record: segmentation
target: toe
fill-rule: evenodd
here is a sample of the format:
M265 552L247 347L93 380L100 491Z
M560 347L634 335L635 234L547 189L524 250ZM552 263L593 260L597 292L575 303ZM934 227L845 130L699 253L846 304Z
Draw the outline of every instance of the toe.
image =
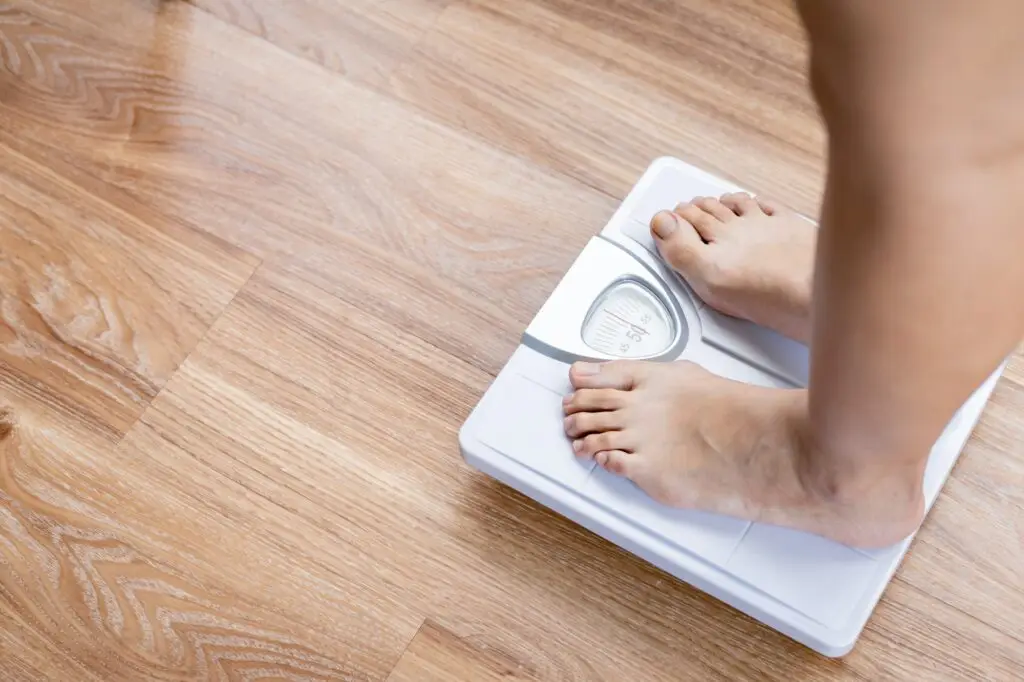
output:
M739 216L750 215L748 214L761 212L760 208L752 196L746 193L739 192L724 195L721 199L721 203Z
M601 467L614 474L622 476L629 477L632 461L635 455L619 450L597 452L594 456L594 459Z
M628 393L614 389L583 389L567 396L563 402L565 414L573 414L586 411L590 412L619 409L625 405Z
M661 255L665 260L685 277L699 267L702 260L701 250L706 246L693 226L674 212L663 211L654 216L651 225L651 232Z
M648 364L640 361L611 361L600 363L577 362L570 368L570 381L575 389L617 389L623 391L631 390L646 377L649 370Z
M682 203L677 206L675 210L675 214L682 218L694 228L705 243L713 241L722 223L714 216L693 203Z
M594 458L597 453L616 450L627 451L631 449L628 436L622 431L606 431L601 433L592 434L573 440L573 449L578 457L587 458Z
M762 197L756 197L756 201L761 210L767 215L772 216L784 210L783 206L779 203L771 199Z
M711 197L698 197L693 203L723 223L727 222L736 218L736 214L730 209L722 204L719 199Z
M572 438L579 438L589 434L616 431L622 428L623 414L617 411L607 412L584 412L571 415L565 418L565 433Z

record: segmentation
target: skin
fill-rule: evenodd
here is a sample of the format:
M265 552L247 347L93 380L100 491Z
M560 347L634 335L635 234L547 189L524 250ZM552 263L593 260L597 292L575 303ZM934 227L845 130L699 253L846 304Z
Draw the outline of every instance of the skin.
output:
M574 366L569 374L576 391L566 398L566 429L580 455L633 480L657 500L676 506L709 510L814 532L851 545L873 547L897 541L915 530L923 517L922 478L929 450L955 411L1016 346L1024 333L1024 266L1024 228L1024 80L1024 5L1013 1L807 2L797 3L811 43L810 82L829 134L826 192L816 235L779 205L740 196L703 198L657 215L651 227L662 254L712 306L808 342L812 350L811 380L807 391L767 389L731 382L684 361L666 366L631 361Z
M1024 232L1019 220L1024 207L1024 83L1021 79L1024 45L1019 39L1024 7L1011 1L800 4L812 43L812 82L830 133L828 177L814 289L809 427L816 454L815 483L840 495L862 495L882 476L900 476L918 484L931 445L956 409L1018 343L1024 330L1020 296L1024 289ZM1000 197L984 206L971 206L968 197Z

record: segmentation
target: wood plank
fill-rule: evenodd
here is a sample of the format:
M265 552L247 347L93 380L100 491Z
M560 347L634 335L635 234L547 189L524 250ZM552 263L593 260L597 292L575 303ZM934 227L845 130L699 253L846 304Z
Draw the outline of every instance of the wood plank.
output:
M20 631L11 614L5 612L0 618L0 667L5 679L10 682L32 682L49 679L71 679L86 682L102 682L102 678L95 676L79 663L51 646L36 634Z
M34 679L99 679L112 681L205 679L381 680L393 666L420 621L399 604L376 601L374 593L340 582L336 565L320 571L306 563L306 556L265 540L263 532L254 532L244 504L233 505L231 516L210 528L177 492L145 469L137 476L148 452L158 453L164 442L133 431L118 447L71 420L60 420L58 429L45 406L23 401L14 428L0 442L0 580L3 638L17 640L24 647L14 659L0 659L0 678L16 679L25 673L28 659L44 674ZM212 561L191 551L190 538L204 532L213 533L204 540L218 547ZM226 484L207 499L230 501L233 488ZM212 480L208 473L194 487L203 492ZM316 547L318 536L302 539Z
M26 9L8 25L8 40L28 53L38 43L59 42L62 50L41 66L71 63L80 92L38 93L17 77L7 85L19 95L1 113L11 126L33 133L34 151L48 159L67 158L157 209L166 208L265 257L321 253L339 235L351 235L428 264L461 283L499 276L504 287L529 279L507 269L535 252L556 253L561 268L590 233L599 228L614 207L611 199L494 150L489 145L425 119L409 109L283 54L185 5L171 4L151 30L169 37L156 41L144 30L155 20L138 7L120 10L125 30L112 36L102 19L113 18L108 3L92 0L78 13L79 3L17 3ZM126 108L114 111L113 98L149 102L137 116L154 118L136 135ZM96 91L95 116L89 108L48 111L50 96L69 100ZM268 80L266 73L277 69L288 77ZM207 44L224 46L218 54L208 54ZM494 254L492 259L472 257L485 249ZM163 111L163 102L174 102L174 109ZM10 144L32 144L23 136ZM540 264L555 271L550 257Z
M388 678L389 682L510 682L542 679L530 674L520 662L486 646L480 646L472 640L460 637L427 619Z
M0 369L0 387L8 393L29 382L75 410L98 427L120 433L133 422L254 269L258 261L238 249L167 220L148 222L98 199L49 169L0 145Z
M375 252L379 263L394 259L418 264L415 276L397 272L394 277L431 280L459 290L477 318L493 317L488 305L505 317L509 336L497 338L504 352L586 242L610 218L615 202L581 184L501 152L474 138L423 118L413 110L276 49L186 4L165 5L158 16L142 2L117 7L100 0L44 3L20 0L1 26L20 61L0 77L12 96L0 104L0 138L35 158L63 165L83 185L102 179L114 203L125 196L155 211L199 227L270 260L287 261L334 292L343 291L359 259L346 257L356 248ZM469 333L457 340L474 356L496 358L494 335ZM428 319L418 301L399 305L401 318L426 327L448 324L446 320ZM386 264L376 280L397 269ZM26 68L44 69L38 80ZM35 63L28 55L37 53L46 56Z
M458 0L444 13L431 34L393 78L396 93L453 125L464 126L505 149L575 177L614 196L622 197L652 157L676 155L760 192L774 195L798 210L815 213L822 187L824 135L807 89L803 66L806 48L793 8L781 2L693 0L644 2L567 0L536 0L511 4L495 0Z
M900 581L891 584L856 650L842 662L842 670L835 676L840 679L851 678L869 680L1016 680L1024 668L1024 656L1019 641L979 621L970 614L953 608L940 599L922 592Z
M222 19L271 42L277 46L358 82L384 87L394 69L412 54L415 46L431 27L449 0L347 0L343 4L332 0L292 0L288 3L256 2L249 0L187 0L192 4Z

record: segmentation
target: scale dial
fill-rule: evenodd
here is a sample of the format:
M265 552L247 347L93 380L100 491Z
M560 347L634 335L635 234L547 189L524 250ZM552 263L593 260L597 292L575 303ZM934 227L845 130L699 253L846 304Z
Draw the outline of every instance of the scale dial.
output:
M605 355L629 359L656 357L668 350L676 340L677 325L668 307L654 291L637 279L627 278L614 283L605 290L594 303L583 322L582 337L587 346Z

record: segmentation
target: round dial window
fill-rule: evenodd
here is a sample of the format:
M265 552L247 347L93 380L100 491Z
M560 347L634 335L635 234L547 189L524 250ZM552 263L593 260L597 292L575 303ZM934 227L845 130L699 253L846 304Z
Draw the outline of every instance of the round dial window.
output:
M584 322L582 333L583 340L590 348L610 356L631 359L652 357L663 353L672 346L676 335L676 326L672 315L667 306L657 294L639 281L626 279L612 285L595 301Z

